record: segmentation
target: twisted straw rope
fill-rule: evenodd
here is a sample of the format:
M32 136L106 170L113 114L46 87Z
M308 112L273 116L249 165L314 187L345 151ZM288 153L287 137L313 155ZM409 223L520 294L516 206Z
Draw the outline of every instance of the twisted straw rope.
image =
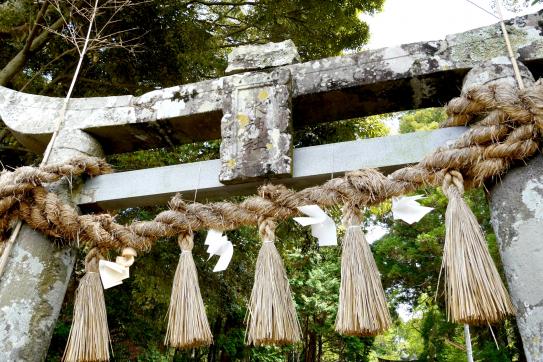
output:
M267 184L260 187L257 195L247 198L242 203L219 202L205 204L197 203L187 204L178 194L170 200L169 210L160 213L151 221L135 222L126 226L116 223L110 214L79 215L73 207L65 203L54 193L49 191L42 185L69 176L78 176L84 173L94 176L111 170L103 161L93 159L78 159L64 165L19 168L12 172L0 173L0 236L8 229L15 218L20 218L34 228L63 242L81 241L84 245L104 250L131 247L140 251L147 251L157 239L202 229L232 230L247 225L258 225L262 219L286 219L298 215L298 206L316 204L323 207L348 203L357 207L379 203L392 197L412 192L423 186L440 186L446 173L453 169L464 175L466 187L480 186L486 179L503 174L514 161L527 159L538 151L540 134L543 128L543 84L538 82L524 91L505 84L494 84L471 89L449 103L446 108L449 118L442 127L470 125L470 129L451 146L440 148L428 155L418 164L400 169L387 177L375 169L361 169L330 180L322 185L295 192L282 185Z

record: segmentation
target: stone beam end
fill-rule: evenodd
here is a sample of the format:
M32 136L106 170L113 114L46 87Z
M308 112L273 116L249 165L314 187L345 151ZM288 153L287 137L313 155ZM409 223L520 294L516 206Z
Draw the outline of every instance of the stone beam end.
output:
M269 43L261 45L246 45L235 48L228 56L228 66L226 70L226 74L232 74L254 70L262 70L262 69L298 63L300 59L297 49L291 39L276 43Z

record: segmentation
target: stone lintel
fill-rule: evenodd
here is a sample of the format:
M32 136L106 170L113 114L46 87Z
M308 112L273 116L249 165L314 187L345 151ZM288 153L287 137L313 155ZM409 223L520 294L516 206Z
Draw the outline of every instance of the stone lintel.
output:
M218 181L221 168L221 159L108 174L89 179L78 196L77 203L85 210L103 210L166 204L173 195L180 193L187 199L203 202L214 200L223 199L225 194L232 196L249 195L254 194L260 185L268 180L225 185ZM276 180L288 187L299 189L321 184L333 177L338 177L349 171L367 167L376 168L385 173L390 173L404 166L418 162L425 156L438 147L442 147L459 138L468 129L464 127L452 127L434 130L330 144L298 148L294 149L292 177Z

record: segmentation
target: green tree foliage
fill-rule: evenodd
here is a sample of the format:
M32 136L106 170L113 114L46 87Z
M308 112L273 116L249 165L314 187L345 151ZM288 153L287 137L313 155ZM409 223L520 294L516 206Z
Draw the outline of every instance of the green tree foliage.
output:
M189 0L151 0L124 9L117 22L108 26L108 33L113 34L121 30L132 29L117 38L111 37L110 41L118 45L124 39L137 39L138 47L130 55L122 48L96 50L87 59L82 80L85 86L78 86L78 95L90 95L120 93L140 93L154 88L180 84L220 76L226 67L225 54L233 46L291 39L296 43L303 61L334 55L347 48L358 49L368 40L368 27L355 16L360 12L372 13L382 6L382 0L330 1L304 0L225 1ZM44 34L48 41L31 51L25 59L24 68L1 83L19 90L32 75L41 70L48 77L36 79L31 91L64 96L67 82L71 77L77 58L74 52L64 54L71 45L42 28L36 35ZM53 26L60 15L49 5L42 19L36 19L39 7L34 0L10 0L0 5L0 41L3 51L0 57L0 65L6 67L28 40L28 31L37 20L43 25ZM97 24L106 24L109 13L105 11L97 20ZM86 28L85 20L74 18L74 25ZM83 0L80 6L87 6Z
M399 126L399 133L406 133L419 131L436 129L439 125L439 123L445 119L445 113L444 109L440 108L428 108L415 111L410 111L405 113L401 118Z
M83 65L74 96L101 96L127 94L139 95L154 89L219 77L226 67L226 54L233 46L291 39L296 43L303 61L337 55L344 49L358 49L368 40L368 27L356 17L359 12L373 13L381 8L383 0L326 1L316 0L269 0L255 1L233 0L224 1L192 0L147 0L136 6L125 8L106 29L107 35L130 29L127 33L108 37L111 46L91 50ZM47 1L39 2L28 0L7 0L0 5L0 85L31 93L61 97L65 95L77 63L77 53L72 45L50 31L65 32L66 28L59 14ZM27 153L10 135L1 133L5 127L0 122L0 150L0 161L7 165L18 165L28 161ZM106 9L95 20L99 26L106 24L111 12ZM84 18L72 17L69 26L87 28ZM120 46L131 39L135 48ZM90 1L79 1L80 6L89 6ZM35 32L29 31L37 24Z
M295 147L299 147L311 145L315 145L354 140L358 139L378 137L389 133L389 128L382 122L388 115L378 115L369 117L338 121L327 123L323 123L296 130L294 137Z

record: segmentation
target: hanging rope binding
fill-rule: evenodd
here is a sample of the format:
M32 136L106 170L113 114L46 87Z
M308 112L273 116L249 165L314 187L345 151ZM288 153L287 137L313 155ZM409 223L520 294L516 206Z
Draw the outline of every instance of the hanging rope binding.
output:
M341 270L341 280L338 311L335 328L339 334L354 336L375 336L387 330L392 324L378 270L370 248L361 226L360 209L350 204L346 204L343 209L343 223L346 229L342 247Z
M194 245L192 233L185 233L178 236L178 241L181 251L178 264L174 278L168 314L168 325L165 340L165 344L172 347L184 349L211 345L213 340L198 282L198 275L192 254L192 250Z

